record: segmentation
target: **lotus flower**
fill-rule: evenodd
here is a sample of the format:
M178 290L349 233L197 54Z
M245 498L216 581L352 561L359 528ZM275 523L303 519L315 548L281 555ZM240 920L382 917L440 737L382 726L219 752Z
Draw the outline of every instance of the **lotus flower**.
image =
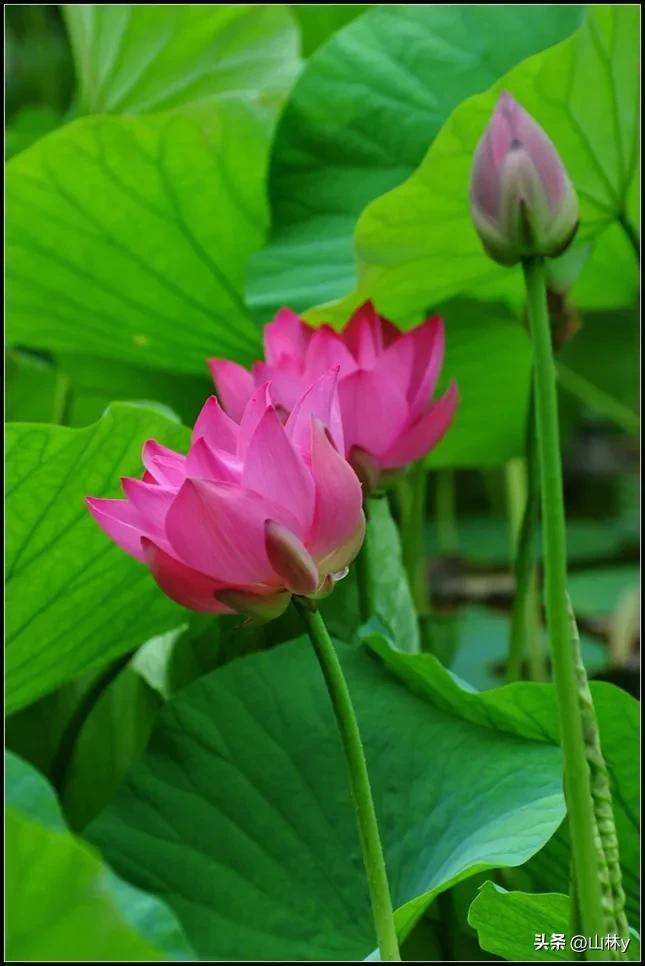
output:
M314 330L287 308L280 310L264 331L265 361L255 363L251 372L226 359L210 359L209 363L220 401L232 419L239 419L248 399L259 384L271 379L272 396L283 417L290 412L305 388L331 365L339 366L339 397L345 444L345 454L368 490L380 486L397 471L423 456L437 444L450 426L457 403L457 388L454 382L440 399L433 403L433 394L442 365L444 352L444 326L440 317L434 317L407 333L402 333L367 302L356 311L343 331L339 333L326 324Z
M322 375L295 403L284 425L272 401L268 383L253 391L237 423L224 413L214 396L207 401L195 425L186 457L149 440L143 447L144 478L123 478L124 500L87 498L88 506L99 525L125 551L148 566L159 587L171 598L188 609L217 613L237 612L264 619L278 616L287 606L292 594L314 597L326 596L359 550L364 534L361 485L342 454L343 440L337 393L338 371L338 366Z
M577 196L556 149L543 129L507 92L500 95L494 114L477 147L472 170L470 196L473 221L488 254L501 264L510 265L530 256L556 256L566 249L576 232L579 216Z

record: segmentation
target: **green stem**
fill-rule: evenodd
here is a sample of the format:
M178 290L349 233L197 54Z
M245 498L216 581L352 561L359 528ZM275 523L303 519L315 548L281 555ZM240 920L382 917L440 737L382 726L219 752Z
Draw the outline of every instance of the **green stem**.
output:
M586 758L583 729L577 695L577 675L571 640L566 591L567 566L565 525L555 372L546 297L544 263L541 257L523 262L534 354L534 374L538 453L540 468L544 552L544 593L563 752L564 782L582 922L586 935L603 935L604 921L595 838L595 819L591 792L590 773ZM590 950L589 957L602 960L602 953Z
M370 498L366 497L363 503L363 507L366 520L366 532L364 541L356 560L356 568L359 602L359 611L362 624L366 622L375 614L375 605L374 584L371 559L369 549Z
M344 750L366 873L375 929L382 961L401 961L387 876L364 752L359 730L350 695L340 663L324 622L319 612L312 608L312 602L294 597L294 603L306 627L323 675L334 711Z
M521 679L524 659L528 659L529 676L532 680L547 681L547 673L542 649L537 578L536 535L539 512L539 491L534 438L535 430L534 406L531 398L527 423L525 490L521 525L515 546L514 572L515 586L509 636L509 653L507 667L507 681L513 681Z

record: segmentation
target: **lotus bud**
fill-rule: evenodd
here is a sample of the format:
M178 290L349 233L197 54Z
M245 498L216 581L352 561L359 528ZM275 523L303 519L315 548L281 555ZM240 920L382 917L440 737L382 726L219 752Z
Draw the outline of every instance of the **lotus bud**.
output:
M562 253L572 241L578 226L579 212L577 196L556 149L542 128L507 92L501 94L492 118L477 147L471 177L470 198L473 221L487 253L496 261L504 265L512 265L523 259L538 256L554 257Z
M281 578L288 589L298 595L309 595L315 592L319 583L319 576L317 567L312 557L297 536L286 527L272 520L268 519L265 523L265 544L268 558L274 570Z

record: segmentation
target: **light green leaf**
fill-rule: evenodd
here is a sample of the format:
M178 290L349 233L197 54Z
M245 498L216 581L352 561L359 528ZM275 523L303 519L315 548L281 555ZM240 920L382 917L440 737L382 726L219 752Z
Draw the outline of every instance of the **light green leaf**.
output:
M476 723L491 726L538 741L558 743L558 717L553 686L521 682L481 693L463 690L449 672L431 655L408 655L392 650L383 639L375 636L368 642L393 671L415 692L437 702L446 711L459 714ZM623 690L601 682L591 682L590 686L599 723L603 753L609 772L624 881L630 918L638 917L640 866L639 802L640 783L633 763L637 760L639 745L639 703ZM566 891L570 861L567 839L561 828L544 849L531 860L527 869L539 891Z
M575 958L567 942L565 949L549 948L552 935L560 934L570 939L569 920L569 896L556 893L535 895L521 892L508 892L488 880L483 886L469 909L468 922L477 929L481 947L507 960L519 962L536 961L570 961ZM536 938L541 934L547 945L546 949L536 948Z
M477 929L481 947L509 961L516 962L541 961L574 961L579 958L571 944L570 913L570 901L567 895L556 893L531 894L517 891L509 892L489 881L483 884L469 911L468 922ZM628 961L640 961L640 945L638 934L632 929L626 952ZM599 942L606 943L608 936L589 937L596 950L600 949ZM608 962L611 950L618 947L604 945ZM565 941L564 949L559 948L561 936ZM540 948L545 942L547 948Z
M7 333L10 342L57 352L94 355L167 371L206 373L205 358L216 353L247 362L259 355L259 337L241 297L247 258L263 239L266 212L262 194L267 138L266 125L251 106L238 99L208 110L208 133L197 117L166 114L135 118L91 117L67 125L14 158L7 167Z
M270 190L274 225L269 247L254 259L249 295L263 323L283 303L299 310L343 295L356 284L352 236L361 211L371 201L399 184L414 171L451 111L464 99L486 88L513 65L569 35L580 22L583 7L558 5L481 5L401 4L378 5L342 30L310 58L293 90L278 129L272 160ZM436 233L442 226L425 218L423 209L410 211L419 233ZM310 21L316 7L303 8Z
M165 706L145 757L130 773L115 801L86 831L112 864L138 885L163 895L175 910L199 956L208 959L364 959L375 947L364 874L337 730L320 671L308 642L302 639L233 662L188 686ZM461 715L442 711L436 702L415 696L360 648L338 647L363 734L400 932L405 936L437 891L485 866L520 864L544 842L563 812L558 749L467 722Z
M164 110L227 94L244 93L269 102L281 99L290 87L298 67L298 30L286 6L239 4L77 4L63 6L76 66L80 113L138 113Z
M419 650L419 631L416 613L402 559L399 531L391 515L388 500L383 498L370 500L369 515L366 537L366 551L369 557L377 619L383 621L393 642L406 651L415 652Z
M80 431L49 425L9 424L6 433L7 474L6 587L6 699L8 712L16 710L88 670L102 666L160 632L181 624L184 612L162 595L145 569L114 546L91 518L84 501L84 496L118 496L119 476L140 474L142 443L151 436L176 449L187 446L188 431L149 410L117 403L96 425Z
M15 756L7 755L6 856L5 880L7 891L6 924L6 953L11 961L161 961L192 958L192 953L172 913L159 900L136 889L113 874L101 861L95 850L70 834L66 828L53 791L42 776Z
M624 210L635 174L639 143L638 106L639 13L635 5L591 5L581 28L572 38L521 63L485 93L466 100L453 112L415 173L400 187L379 198L363 212L357 230L356 241L361 280L356 291L333 311L338 316L369 293L383 311L403 316L459 293L476 292L481 296L521 300L521 270L499 267L485 255L469 214L468 187L474 149L490 118L501 89L509 90L545 129L557 147L578 192L581 205L580 240L600 235Z

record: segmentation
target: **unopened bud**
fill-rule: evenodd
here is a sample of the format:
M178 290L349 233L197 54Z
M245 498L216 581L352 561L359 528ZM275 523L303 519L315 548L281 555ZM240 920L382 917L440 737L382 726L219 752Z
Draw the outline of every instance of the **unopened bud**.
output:
M502 93L492 118L477 147L471 177L470 198L473 221L487 253L496 261L505 265L511 265L525 258L536 256L554 257L565 251L575 234L580 219L577 196L556 149L540 125L507 93Z
M273 568L289 590L298 595L306 596L314 593L318 587L319 579L318 569L315 562L307 550L298 538L291 530L272 520L266 520L265 525L265 544L268 558Z

